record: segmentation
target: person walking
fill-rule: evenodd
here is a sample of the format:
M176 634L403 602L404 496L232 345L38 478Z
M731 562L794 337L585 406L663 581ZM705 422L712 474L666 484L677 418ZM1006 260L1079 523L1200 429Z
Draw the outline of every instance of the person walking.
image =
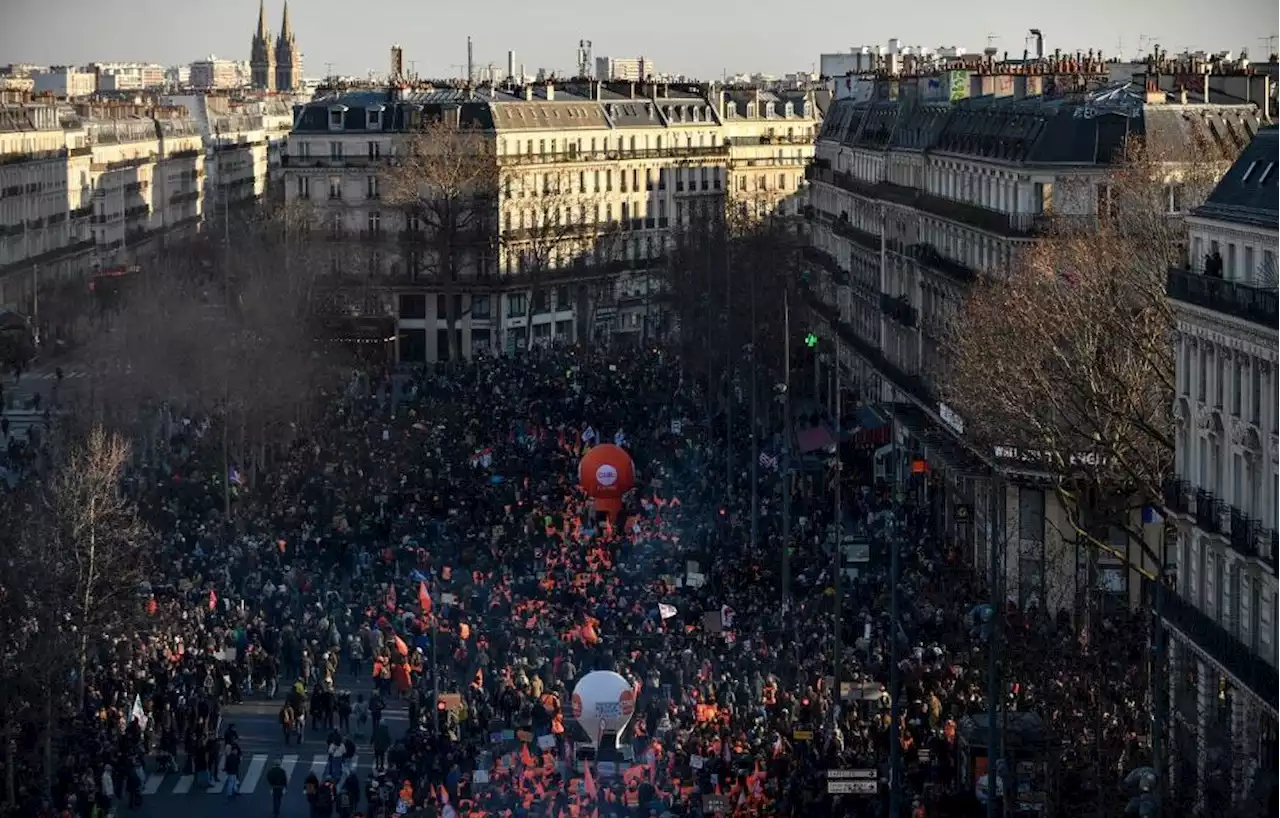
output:
M266 780L272 791L272 812L273 818L279 818L280 814L283 795L288 785L288 775L281 765L281 761L277 758L273 763L266 776Z
M224 768L226 776L224 790L231 799L239 795L239 779L242 754L238 744L232 744L227 747Z

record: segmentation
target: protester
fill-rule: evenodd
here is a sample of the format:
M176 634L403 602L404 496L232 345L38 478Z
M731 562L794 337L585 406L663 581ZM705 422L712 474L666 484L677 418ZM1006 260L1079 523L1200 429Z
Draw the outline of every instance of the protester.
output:
M225 773L227 795L236 795L241 755L235 735L218 741L222 708L249 694L273 699L283 677L279 717L284 744L306 732L328 737L329 764L304 784L314 816L406 806L409 815L700 815L719 804L724 815L882 815L885 799L826 796L827 769L873 768L887 779L890 716L887 694L834 708L829 476L804 476L793 493L793 601L780 604L781 484L773 468L759 468L759 538L751 542L751 485L746 440L734 439L734 474L726 475L725 422L707 423L706 397L662 348L592 350L552 347L416 372L369 371L326 406L320 422L235 496L235 529L219 524L222 482L201 420L183 421L132 487L143 516L164 539L165 554L142 600L155 624L89 667L83 749L64 759L67 772L98 770L88 786L69 774L54 786L59 807L86 794L109 801L136 759L203 776ZM841 489L851 532L902 548L904 620L890 622L885 560L875 561L845 584L843 681L860 690L887 684L895 637L902 641L903 815L924 815L959 786L956 725L967 714L986 711L984 646L966 615L987 596L979 580L957 565L954 547L930 530L931 508L911 503L895 507L854 456ZM1008 707L1041 713L1064 737L1098 729L1102 758L1132 761L1140 716L1141 630L1117 616L1099 641L1105 677L1084 663L1073 631L1041 610L1010 607L1006 615ZM634 685L638 695L616 775L575 757L586 742L570 712L574 684L590 670L614 670ZM621 517L605 520L577 487L577 459L599 438L624 442L640 476ZM363 785L349 764L357 739L372 746L376 771ZM390 699L407 700L410 730L394 736L382 716ZM376 693L367 700L338 690L340 669L365 675ZM287 781L277 763L268 773L276 815ZM763 427L764 450L776 451L777 428ZM750 424L744 406L732 426L743 436Z

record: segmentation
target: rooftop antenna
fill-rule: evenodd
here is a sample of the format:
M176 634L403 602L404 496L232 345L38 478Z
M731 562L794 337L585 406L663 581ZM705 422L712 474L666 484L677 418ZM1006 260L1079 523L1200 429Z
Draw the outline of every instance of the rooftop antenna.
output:
M1263 45L1266 50L1265 54L1268 59L1276 53L1276 48L1278 40L1280 40L1280 36L1273 34L1273 35L1258 38L1259 43Z
M326 78L331 79L334 77L332 68L333 64L332 62L325 62L326 72Z
M467 50L466 75L465 79L468 84L474 82L473 59L473 46L472 39L469 35L467 38Z

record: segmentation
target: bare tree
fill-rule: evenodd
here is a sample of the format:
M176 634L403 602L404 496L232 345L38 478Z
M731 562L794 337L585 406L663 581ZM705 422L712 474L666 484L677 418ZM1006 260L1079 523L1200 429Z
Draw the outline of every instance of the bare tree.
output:
M1054 489L1068 513L1071 537L1108 549L1096 534L1101 524L1128 528L1132 510L1161 502L1161 488L1172 467L1173 439L1170 411L1174 385L1171 309L1164 295L1168 267L1185 263L1185 227L1179 214L1201 202L1230 163L1230 150L1207 151L1195 161L1156 155L1134 140L1100 189L1097 218L1055 220L1046 235L1019 256L1007 277L985 279L974 287L952 329L951 353L941 374L948 402L959 410L980 441L1016 449L1059 477ZM1130 532L1152 567L1161 563L1139 534Z
M385 199L405 213L410 245L421 247L420 263L422 271L439 283L445 296L448 355L452 361L458 357L454 294L458 282L469 274L477 277L491 261L496 225L496 203L499 174L491 137L481 129L462 122L459 110L425 119L421 127L398 138L390 165L382 175Z
M82 700L91 640L118 635L139 609L135 597L139 583L144 579L150 549L147 534L138 519L133 502L124 494L122 482L130 457L130 445L124 437L95 426L84 439L70 444L59 467L49 478L43 500L49 519L47 565L60 586L59 602L64 606L76 646L78 700Z
M519 277L528 282L527 300L532 310L541 306L549 280L563 274L567 269L604 258L612 259L612 249L605 249L617 232L618 222L602 219L601 198L584 192L576 185L572 173L556 171L526 176L508 173L512 186L522 186L520 201L528 206L508 206L503 215L500 248L507 264L515 268L511 277Z

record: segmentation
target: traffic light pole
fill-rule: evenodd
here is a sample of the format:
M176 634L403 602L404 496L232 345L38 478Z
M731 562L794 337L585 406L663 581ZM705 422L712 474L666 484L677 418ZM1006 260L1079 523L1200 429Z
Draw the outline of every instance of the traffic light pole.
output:
M792 433L790 391L790 329L789 286L784 292L784 361L783 402L784 426L782 460L782 550L781 561L782 611L789 612L791 583L790 549L791 533L791 437Z

